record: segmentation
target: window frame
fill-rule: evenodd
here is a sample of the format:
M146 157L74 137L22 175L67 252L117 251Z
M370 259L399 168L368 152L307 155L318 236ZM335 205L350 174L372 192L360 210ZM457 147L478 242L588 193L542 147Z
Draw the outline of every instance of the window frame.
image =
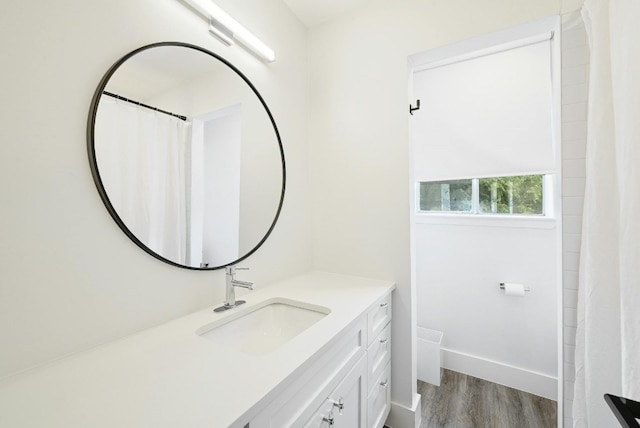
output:
M476 219L481 218L537 220L547 220L554 219L553 197L555 174L526 174L529 175L542 175L542 214L522 214L496 213L480 212L480 179L493 178L505 178L509 176L493 177L471 178L472 189L471 196L471 212L455 211L429 211L420 209L420 184L424 182L415 182L415 200L416 214L417 218L423 217L435 217ZM462 179L440 180L438 181L457 181ZM432 183L437 181L425 181L424 183Z

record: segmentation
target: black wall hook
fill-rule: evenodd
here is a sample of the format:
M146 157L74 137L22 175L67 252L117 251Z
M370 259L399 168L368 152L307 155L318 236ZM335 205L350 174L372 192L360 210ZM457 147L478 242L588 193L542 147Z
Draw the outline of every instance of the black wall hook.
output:
M416 107L413 107L410 103L410 107L409 110L411 115L413 115L413 111L419 110L420 108L420 101L419 98L416 102Z

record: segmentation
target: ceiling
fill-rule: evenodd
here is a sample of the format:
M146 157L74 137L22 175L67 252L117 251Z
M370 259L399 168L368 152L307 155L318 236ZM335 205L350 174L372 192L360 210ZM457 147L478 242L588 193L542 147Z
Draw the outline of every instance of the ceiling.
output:
M372 0L283 0L284 2L303 23L309 28L314 27L353 10L371 1Z

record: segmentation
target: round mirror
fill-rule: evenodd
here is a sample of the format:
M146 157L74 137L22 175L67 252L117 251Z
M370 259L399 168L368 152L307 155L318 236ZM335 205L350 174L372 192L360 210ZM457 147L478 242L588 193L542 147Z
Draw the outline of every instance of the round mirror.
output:
M106 208L125 234L149 254L167 263L190 269L218 269L238 262L255 252L269 236L279 216L285 191L285 163L282 145L276 124L264 100L251 82L236 68L224 59L200 47L183 43L165 42L142 47L124 56L107 71L94 94L88 122L88 151L93 177Z

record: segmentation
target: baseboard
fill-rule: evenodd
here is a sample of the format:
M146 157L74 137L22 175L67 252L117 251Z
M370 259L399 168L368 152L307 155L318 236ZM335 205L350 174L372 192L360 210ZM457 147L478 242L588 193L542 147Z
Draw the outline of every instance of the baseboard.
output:
M397 403L391 402L391 410L386 422L385 423L385 427L396 428L419 428L422 421L421 416L421 396L417 393L414 397L411 409Z
M442 348L442 366L448 369L510 387L549 399L557 401L557 378L521 368L485 359L475 356L458 352Z

